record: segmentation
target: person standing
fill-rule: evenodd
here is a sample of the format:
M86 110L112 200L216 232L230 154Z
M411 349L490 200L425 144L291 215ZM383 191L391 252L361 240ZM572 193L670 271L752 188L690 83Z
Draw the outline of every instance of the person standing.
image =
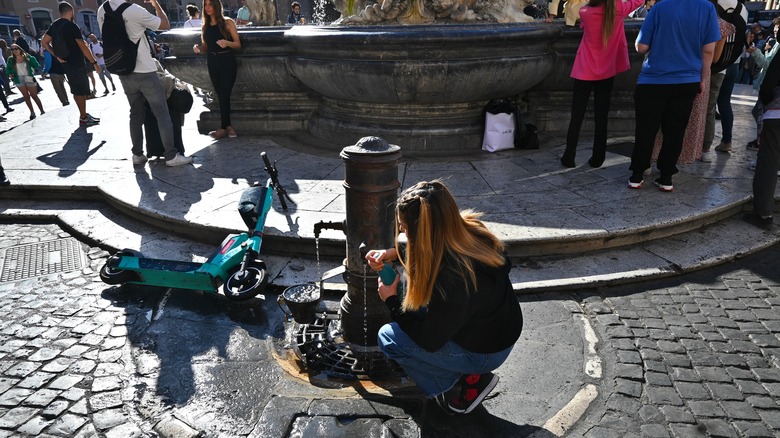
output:
M12 56L5 40L0 37L0 78L3 82L3 88L6 96L16 93L10 88L10 82L7 75L6 70L6 59Z
M231 109L230 100L233 88L237 75L237 65L234 50L240 49L241 47L236 25L232 19L224 17L221 0L204 0L204 19L201 37L201 45L196 44L192 47L195 54L207 52L208 73L217 96L221 117L221 128L208 134L216 140L228 136L235 139L237 134L231 123Z
M682 149L682 142L694 99L700 93L705 92L703 67L711 64L716 42L721 39L717 13L713 4L706 0L665 0L655 4L644 20L635 44L639 53L646 54L634 93L635 107L635 120L643 122L636 123L634 147L632 153L630 169L632 173L627 184L629 188L638 189L642 187L644 171L650 168L653 145L659 128L665 133L657 164L661 176L654 181L661 191L673 191L672 176L678 172L677 161Z
M306 22L305 17L301 13L301 8L300 4L296 1L291 4L292 13L288 16L287 21L288 24L305 24Z
M37 95L37 83L34 76L39 64L35 57L25 52L17 44L12 44L11 48L13 55L8 59L6 68L9 78L14 81L17 88L21 92L22 96L30 111L30 120L36 119L36 115L32 103L33 100L37 105L41 114L45 113L42 103Z
M183 28L202 28L202 21L200 17L200 12L199 8L195 5L189 4L186 9L190 18L184 23Z
M111 83L113 91L117 91L111 75L107 69L105 63L104 52L102 43L93 33L88 36L90 40L89 47L98 63L100 70L98 73L100 80L105 89L104 96L108 94L109 92L106 81L106 78Z
M246 0L242 0L242 5L237 12L236 19L236 25L248 25L250 22L250 13L249 9L246 4ZM205 11L205 5L204 8Z
M56 58L52 57L51 60L51 66L48 72L50 77L51 84L54 89L57 96L63 106L69 105L69 101L65 87L65 73L62 65Z
M99 119L86 112L86 101L91 93L85 60L97 69L100 68L84 40L80 29L74 22L75 16L73 7L67 2L63 1L58 6L60 18L52 23L43 38L42 44L49 53L61 63L79 113L79 124L83 127L93 126L99 123ZM59 58L55 52L52 44L55 37L64 39L64 45L68 52L66 58Z
M425 394L448 413L466 414L474 410L498 383L498 376L492 373L506 360L521 333L523 325L522 312L508 276L512 266L504 251L502 242L479 220L480 214L470 211L460 211L451 193L440 180L416 183L401 193L396 203L396 247L369 251L364 259L375 272L381 270L386 262L400 260L405 269L406 291L402 298L398 293L398 275L390 286L378 281L378 294L388 309L393 322L383 325L378 332L378 345L384 354L398 363ZM399 243L398 233L406 233L406 245L402 248Z
M166 102L164 89L157 75L157 68L152 57L149 42L145 35L146 30L166 30L170 28L168 17L157 0L149 0L157 15L152 14L137 4L131 4L122 14L128 38L133 42L138 44L136 62L134 72L119 77L130 106L129 128L132 145L132 165L143 165L147 160L144 150L143 126L145 115L144 103L147 101L157 121L164 149L166 166L179 166L192 163L192 158L178 153L174 144L173 126ZM106 7L115 12L125 1L123 0L108 0L98 9L98 22L103 34L108 32L104 28Z
M20 29L15 29L13 32L14 43L24 50L28 55L32 55L30 47L27 41L21 33Z
M4 171L4 169L1 162L0 163L0 186L8 186L11 184Z
M623 22L625 17L644 0L630 0L625 2L616 0L591 0L580 9L580 26L583 30L583 36L577 52L571 74L574 81L573 97L570 122L567 135L567 144L561 162L565 167L575 167L575 155L580 132L590 94L594 91L595 127L592 156L589 160L590 167L600 167L605 160L609 109L615 75L630 69L629 57Z
M764 109L762 129L760 133L761 139L757 155L755 174L753 180L753 211L747 213L742 217L745 221L763 229L768 230L772 229L776 187L778 178L777 174L780 169L780 92L778 88L780 84L780 57L774 56L768 66L759 91L759 97Z

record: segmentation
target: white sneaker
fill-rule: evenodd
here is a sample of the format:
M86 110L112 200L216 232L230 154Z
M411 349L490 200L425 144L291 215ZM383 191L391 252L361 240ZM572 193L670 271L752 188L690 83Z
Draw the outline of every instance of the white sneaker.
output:
M749 163L748 168L749 170L754 171L755 171L756 167L757 160L753 160Z
M136 155L134 154L132 158L133 165L142 165L147 162L147 158L144 154Z
M177 153L175 157L169 160L166 160L166 166L171 167L184 165L192 163L193 160L192 157L185 157L184 155L180 154Z
M712 162L712 155L713 155L712 151L704 151L706 152L702 152L702 154L699 160L702 162L707 162L705 163Z

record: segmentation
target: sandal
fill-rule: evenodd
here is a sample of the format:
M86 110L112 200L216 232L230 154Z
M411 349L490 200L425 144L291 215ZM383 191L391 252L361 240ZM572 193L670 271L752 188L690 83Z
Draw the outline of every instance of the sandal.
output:
M228 137L233 138L237 138L237 134L235 130L231 127L227 129L228 135Z

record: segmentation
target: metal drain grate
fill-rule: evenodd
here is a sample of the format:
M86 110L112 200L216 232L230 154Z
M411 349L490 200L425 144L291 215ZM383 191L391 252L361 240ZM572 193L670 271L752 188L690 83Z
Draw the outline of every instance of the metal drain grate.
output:
M4 249L2 271L0 275L0 282L15 281L45 275L72 271L81 269L83 265L83 251L78 240L72 237L49 241L15 246Z

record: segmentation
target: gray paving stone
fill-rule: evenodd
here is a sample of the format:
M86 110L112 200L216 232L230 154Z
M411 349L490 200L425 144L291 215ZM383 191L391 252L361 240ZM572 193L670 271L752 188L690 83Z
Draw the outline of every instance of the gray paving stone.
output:
M40 411L36 408L28 407L15 407L6 412L0 419L0 428L7 429L14 429L19 427L36 415Z
M401 438L418 438L422 437L422 431L419 425L415 421L404 419L390 419L383 423L383 435ZM387 430L388 434L384 434L384 430Z
M118 426L128 421L127 417L121 409L107 409L105 410L99 411L92 414L92 420L95 426L99 430L104 430Z
M46 406L52 402L61 392L61 391L52 390L48 389L40 389L25 399L24 404L31 406L42 407Z
M711 398L710 394L703 384L699 383L687 382L675 382L674 386L681 397L686 400L707 400Z
M741 401L721 401L720 404L730 418L737 420L753 420L757 421L761 419L749 403Z
M762 423L758 422L751 422L737 421L733 423L738 432L743 436L747 438L759 438L770 437L774 435L769 431Z
M669 426L672 432L672 436L675 438L703 438L707 436L706 431L706 426L702 425L682 424L676 424L676 423Z
M36 436L40 436L42 431L51 424L51 421L45 419L39 416L35 416L28 421L17 429L17 431L26 434Z
M722 408L718 404L717 402L710 400L705 401L689 401L687 404L691 410L694 416L699 417L723 417L725 414Z
M707 432L711 438L738 438L737 432L727 422L720 419L705 419L701 421L706 427Z
M661 406L660 409L664 415L668 423L688 423L692 424L696 422L695 418L687 408L680 406Z
M726 382L724 383L732 382L732 378L722 368L716 367L697 367L696 370L704 381L711 382Z
M761 396L750 396L745 399L753 408L762 409L778 409L778 405L771 397Z
M639 398L641 396L643 387L642 383L635 381L621 378L617 378L615 384L615 392L620 394L635 398Z
M695 382L700 382L703 380L696 371L692 369L682 368L678 367L674 367L671 372L671 376L674 381Z
M51 389L67 390L74 386L83 380L84 377L79 375L63 375L58 377L51 382L48 387Z
M48 430L51 434L68 436L72 435L87 421L84 417L71 414L65 414L52 423Z
M649 386L645 388L650 402L657 405L683 406L683 402L682 400L675 390L671 387L663 387Z
M706 385L712 393L716 400L732 400L741 401L745 399L744 395L739 390L735 385L731 384L720 383L716 383L708 382Z

